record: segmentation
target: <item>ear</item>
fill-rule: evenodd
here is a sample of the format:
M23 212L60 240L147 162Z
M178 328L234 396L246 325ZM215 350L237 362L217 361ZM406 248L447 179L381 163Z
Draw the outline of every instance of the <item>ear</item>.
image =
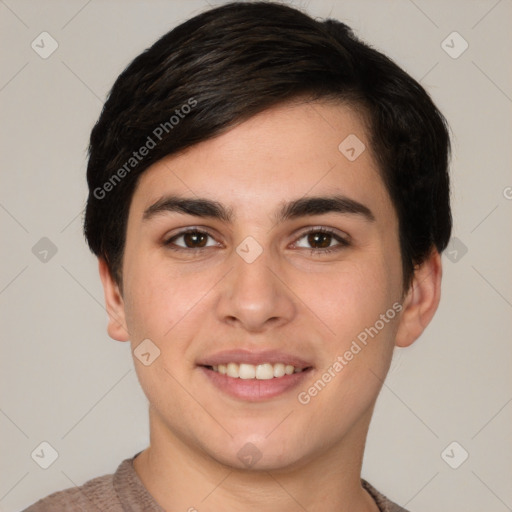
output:
M403 347L408 347L421 335L433 317L439 305L441 290L442 268L441 257L438 251L434 249L426 260L415 269L413 280L403 304L403 311L400 320L395 342L396 346Z
M103 285L106 308L109 317L109 321L107 331L110 337L118 341L129 341L129 334L126 325L125 317L124 302L118 285L112 277L110 270L106 262L102 257L98 259L100 277Z

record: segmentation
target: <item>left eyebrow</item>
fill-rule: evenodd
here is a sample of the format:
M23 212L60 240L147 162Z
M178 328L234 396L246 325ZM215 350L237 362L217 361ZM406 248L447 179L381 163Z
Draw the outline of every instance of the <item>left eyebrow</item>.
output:
M375 216L369 208L361 203L345 196L336 195L324 197L311 196L305 197L281 204L280 210L274 216L275 223L281 223L287 220L308 216L321 215L331 213L358 215L371 222L375 221ZM165 196L150 206L144 211L143 220L148 220L155 216L167 212L175 212L205 218L214 218L229 223L233 222L234 216L232 209L226 207L217 201L204 198L192 198L177 196Z
M279 213L274 217L277 223L290 219L295 219L300 217L326 214L330 213L349 214L353 214L361 216L368 221L375 221L375 217L371 210L366 206L359 202L344 196L335 195L326 197L304 197L284 204Z

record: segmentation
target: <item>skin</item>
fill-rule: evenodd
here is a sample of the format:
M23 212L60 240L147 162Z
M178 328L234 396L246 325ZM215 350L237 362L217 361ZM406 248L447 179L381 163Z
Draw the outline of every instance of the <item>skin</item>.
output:
M403 292L397 216L374 160L362 118L346 105L325 102L281 104L258 115L219 136L157 162L142 175L130 206L122 271L123 293L112 278L103 259L99 263L109 317L109 336L135 347L149 337L162 353L149 367L133 358L139 381L149 401L150 446L134 460L135 471L156 500L165 510L286 511L378 511L377 506L361 486L360 477L364 446L373 408L390 363L394 346L407 347L417 339L433 317L440 299L441 259L436 250L416 270L411 288ZM196 364L200 358L221 350L241 348L257 351L276 348L300 356L313 365L301 387L271 399L255 403L230 397L215 388ZM374 215L373 222L358 214L332 212L275 222L273 216L285 200L340 194L366 205ZM396 302L404 308L305 406L296 399L299 392L306 390L349 348L359 333L374 324ZM231 222L165 211L144 220L144 211L167 194L213 199L231 210L235 219ZM184 237L172 239L185 250L174 251L164 243L188 226L210 231L204 251L188 248ZM322 254L322 243L309 242L305 230L322 226L351 241L344 247L333 237L324 239L333 251ZM352 163L337 148L349 134L356 134L367 149ZM253 263L246 263L235 250L248 235L254 238L264 251ZM236 455L248 441L256 446L262 458L248 469Z

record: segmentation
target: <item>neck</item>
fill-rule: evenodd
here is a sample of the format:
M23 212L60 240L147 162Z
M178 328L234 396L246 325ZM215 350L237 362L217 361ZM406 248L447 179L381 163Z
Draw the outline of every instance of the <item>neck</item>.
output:
M371 411L356 425L351 430L339 444L307 460L298 461L291 466L258 471L231 467L220 462L192 443L184 442L168 430L155 411L150 408L150 446L134 459L134 468L145 487L163 509L206 512L220 510L228 512L241 510L252 512L264 510L270 512L294 512L301 509L310 512L379 512L375 502L361 486L360 475L365 441L371 415Z

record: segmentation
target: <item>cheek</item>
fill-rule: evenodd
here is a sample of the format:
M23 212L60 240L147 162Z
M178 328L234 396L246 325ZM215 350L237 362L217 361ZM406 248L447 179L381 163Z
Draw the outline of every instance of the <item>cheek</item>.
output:
M151 335L157 339L164 340L169 336L174 327L188 314L204 293L197 278L193 276L182 276L166 271L164 267L153 266L150 270L132 273L129 285L126 291L130 299L126 304L127 323L131 331L138 332L144 330L146 336Z
M335 271L323 274L317 274L308 278L309 286L305 282L302 294L307 297L307 304L322 319L337 342L343 344L354 337L365 328L374 324L393 304L395 296L393 279L388 271L381 258L372 257L365 260L347 263Z
M377 395L381 384L381 379L386 373L391 361L397 325L398 313L393 307L396 302L396 283L393 276L387 269L386 259L375 253L366 258L361 258L346 265L337 272L331 272L327 275L314 277L314 295L310 295L310 304L314 304L315 310L329 328L330 334L320 340L324 347L319 387L321 390L324 383L329 382L327 392L320 393L316 388L311 390L313 394L318 393L316 400L319 407L325 407L332 412L333 429L339 420L339 415L336 411L344 411L347 415L347 407L359 412L370 405Z
M219 279L218 272L212 271L191 270L185 265L171 265L164 254L155 254L150 258L144 259L142 254L126 262L129 279L126 284L126 299L125 304L126 322L129 330L138 341L149 338L160 348L167 364L175 365L187 355L195 334L201 327L212 307L212 290ZM132 344L137 345L134 338Z
M135 359L135 365L139 381L150 403L157 404L162 400L162 389L176 385L173 377L181 380L190 367L192 359L188 355L188 349L190 345L191 335L198 324L196 315L202 304L201 298L206 293L201 287L207 286L195 275L182 275L175 269L172 273L167 265L158 264L140 264L131 266L130 280L126 283L126 294L128 299L125 303L126 322L131 335L131 347L134 352L142 340L149 339L159 350L158 356L150 365L146 366ZM133 355L137 358L137 351Z
M324 347L321 369L311 386L303 390L298 400L302 404L311 403L313 407L323 411L327 431L337 432L345 427L372 404L378 395L382 380L390 364L393 351L398 315L394 298L396 283L386 270L385 260L374 257L366 262L362 260L331 273L310 280L316 284L309 295L310 302L331 333L319 341Z

